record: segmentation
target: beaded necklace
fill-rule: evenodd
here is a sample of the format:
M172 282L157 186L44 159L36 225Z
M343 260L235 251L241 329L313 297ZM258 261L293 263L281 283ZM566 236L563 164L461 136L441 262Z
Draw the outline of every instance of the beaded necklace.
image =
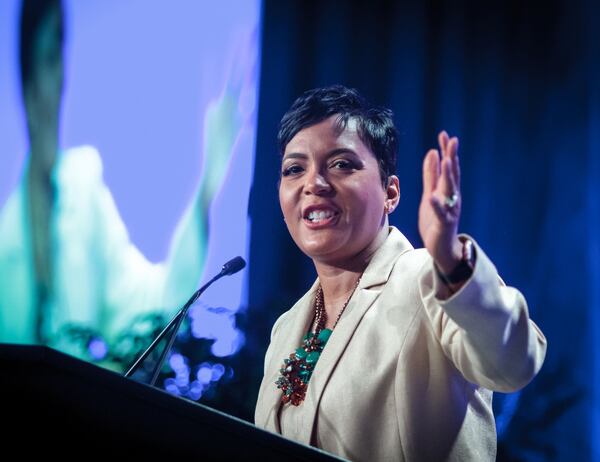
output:
M280 371L280 376L275 383L283 392L282 399L283 404L290 403L295 406L299 406L305 399L307 386L317 362L325 346L356 289L360 280L359 277L352 292L340 311L332 329L325 328L327 316L325 312L323 291L320 285L317 290L315 300L315 332L309 332L303 337L302 345L293 352L289 357L284 359L284 363Z

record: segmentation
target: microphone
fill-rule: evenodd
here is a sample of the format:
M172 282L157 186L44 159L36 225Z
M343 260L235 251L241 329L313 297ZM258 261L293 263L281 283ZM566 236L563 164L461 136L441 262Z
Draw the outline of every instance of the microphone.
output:
M242 269L247 265L245 261L242 257L238 256L225 263L223 266L220 274L225 275L231 275L236 273Z
M167 355L173 344L177 333L186 315L189 308L212 283L224 276L232 275L238 272L246 266L246 262L241 256L237 256L224 264L220 272L194 293L186 303L171 320L149 346L124 375L126 377L131 377L134 373L153 350L169 331L173 327L168 339L167 345L162 352L158 362L153 371L152 378L148 385L154 385Z

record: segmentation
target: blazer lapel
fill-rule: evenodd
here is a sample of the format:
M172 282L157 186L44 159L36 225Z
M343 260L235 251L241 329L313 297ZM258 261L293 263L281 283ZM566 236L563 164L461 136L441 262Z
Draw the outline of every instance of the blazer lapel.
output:
M306 420L299 431L301 442L310 444L312 437L317 411L322 396L329 379L363 317L374 304L382 291L400 254L413 249L412 245L396 228L390 227L390 233L384 243L375 253L363 275L354 295L353 295L321 355L316 365L307 388L307 396L304 404L311 412L306 414Z
M318 286L318 278L311 288L289 311L278 330L279 334L274 337L271 347L272 354L260 392L258 401L264 409L262 415L262 422L255 422L259 425L281 434L278 416L279 407L281 403L282 391L278 389L275 383L280 374L280 369L283 364L283 360L288 357L295 349L301 345L302 339L310 327L314 314L312 309L316 290Z
M294 439L302 443L310 444L319 403L328 381L347 345L363 317L375 302L382 291L397 260L399 255L413 248L407 239L394 227L390 227L390 233L384 243L375 253L363 275L354 295L345 310L321 355L309 382L305 402L300 405L306 407L307 411ZM275 385L284 358L288 357L301 343L303 337L310 327L314 314L313 310L315 293L319 283L318 278L311 288L290 310L280 326L271 346L272 354L259 394L260 411L255 424L281 434L278 415L282 393Z

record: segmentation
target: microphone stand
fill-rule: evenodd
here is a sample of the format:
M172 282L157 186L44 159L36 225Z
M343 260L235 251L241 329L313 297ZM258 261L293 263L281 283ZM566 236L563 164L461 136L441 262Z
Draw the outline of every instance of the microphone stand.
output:
M135 362L124 375L126 377L131 377L158 344L166 335L173 326L173 329L171 333L166 346L163 350L159 359L153 371L152 377L149 385L153 386L157 379L165 359L173 344L177 333L190 307L209 286L214 282L224 276L233 274L239 271L245 266L245 262L242 258L238 256L223 265L221 272L218 274L196 291L186 303L170 321L167 325L154 340L151 344Z

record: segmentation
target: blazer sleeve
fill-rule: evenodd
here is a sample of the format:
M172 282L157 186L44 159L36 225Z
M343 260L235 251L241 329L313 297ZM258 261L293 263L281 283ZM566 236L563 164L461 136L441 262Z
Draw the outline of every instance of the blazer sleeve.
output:
M460 290L447 299L442 300L438 297L443 291L443 283L436 274L431 258L426 264L419 281L421 296L435 333L445 354L468 381L495 391L513 392L527 385L539 371L545 358L547 342L542 332L530 318L525 297L516 289L505 285L499 277L493 264L475 242L476 262L472 276Z

